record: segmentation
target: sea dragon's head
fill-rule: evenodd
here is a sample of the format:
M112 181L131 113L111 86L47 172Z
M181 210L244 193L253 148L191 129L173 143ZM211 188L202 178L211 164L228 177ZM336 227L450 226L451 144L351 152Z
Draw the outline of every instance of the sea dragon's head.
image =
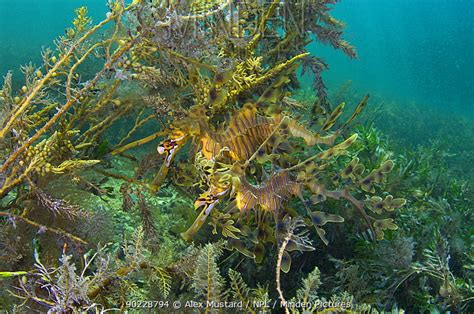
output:
M170 138L164 141L158 145L157 150L160 155L162 154L166 154L166 162L165 160L166 167L169 167L176 153L186 141L187 137L183 132L179 131L175 132L174 132Z
M216 189L212 187L209 190L202 194L200 196L195 202L194 205L195 209L202 207L204 207L201 212L195 220L193 224L189 227L187 231L181 234L186 241L190 241L203 225L210 214L213 208L218 204L221 199L228 191L228 189Z
M228 191L228 189L216 189L211 187L209 190L202 194L200 196L194 203L194 206L196 210L200 207L204 206L206 216L209 215L212 210L219 202L222 196L226 194Z

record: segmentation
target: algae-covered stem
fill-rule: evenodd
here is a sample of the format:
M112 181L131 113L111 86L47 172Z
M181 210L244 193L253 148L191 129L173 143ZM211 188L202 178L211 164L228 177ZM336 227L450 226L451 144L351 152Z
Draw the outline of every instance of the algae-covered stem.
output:
M33 170L36 165L36 162L40 159L36 156L34 156L32 161L30 163L26 168L19 176L12 180L12 179L16 173L16 169L13 170L11 175L5 179L3 186L0 187L0 197L2 197L3 196L5 192L19 184L28 176L29 172Z
M216 8L200 14L186 15L180 15L179 18L181 20L185 20L202 19L208 17L217 13L225 9L225 8L230 6L232 1L230 0L225 0L220 6ZM159 22L158 21L157 26L162 27L166 27L171 25L172 21L171 19L166 20L168 21Z
M28 218L6 212L0 212L0 217L10 217L15 219L20 220L39 229L40 229L54 233L60 236L64 236L79 243L86 245L89 243L86 241L72 234L60 229L49 227L47 227L29 219Z
M121 153L127 150L131 149L149 142L163 135L166 135L166 132L162 131L160 131L153 134L139 140L132 142L121 147L119 147L112 151L111 154L113 156Z
M145 111L145 109L142 109L136 118L133 126L127 134L121 139L117 145L118 146L122 146L133 134L136 131L143 125L154 118L155 116L154 114L150 114L144 118L141 118Z
M0 170L0 172L5 172L8 168L16 159L22 153L54 124L71 106L77 102L76 98L72 98L67 101L65 105L61 107L59 111L38 131L31 137L20 147L11 155L5 163ZM104 66L101 71L97 73L95 77L91 80L89 84L80 90L77 94L78 98L85 93L92 86L96 84L97 82L112 65L126 52L135 44L140 35L137 35L125 45L117 52L113 56Z
M56 63L35 86L29 95L25 98L23 102L20 106L12 115L2 130L0 130L0 138L4 138L6 133L10 130L14 123L19 117L26 109L37 94L43 87L45 84L53 75L70 57L74 52L79 45L92 35L99 29L117 16L113 15L114 14L110 15L104 20L92 28L87 32L69 48L69 49Z
M280 278L281 272L281 267L283 255L288 244L291 238L291 234L292 233L288 232L284 239L278 252L278 255L276 267L276 287L281 303L285 310L285 313L288 314L290 313L287 306L286 305L286 301L284 297L283 292L281 288L281 282Z
M39 93L46 83L63 64L68 61L71 56L81 43L82 43L106 24L113 20L121 17L124 11L128 11L137 5L141 1L134 1L131 5L123 9L116 9L114 14L109 14L106 19L97 24L88 31L72 45L69 49L35 86L31 92L24 100L19 107L11 116L8 120L3 129L0 130L0 138L4 138L7 132L9 132L15 122L31 103L36 95ZM135 44L140 35L140 33L117 51L113 56L112 55L99 73L85 86L77 93L75 98L70 98L70 93L66 103L44 126L31 137L9 157L0 170L0 172L5 172L8 168L19 156L22 153L54 124L60 116L61 116L76 102L78 98L91 88L117 60ZM70 70L72 73L77 67L90 52L90 49ZM65 88L69 91L70 86L69 73L68 78L68 83Z
M107 39L107 40L95 44L91 46L71 68L68 74L66 86L66 99L70 99L72 95L71 94L71 87L72 79L77 68L77 67L81 65L90 54L91 53L99 47L105 44L111 43L114 41L111 39Z

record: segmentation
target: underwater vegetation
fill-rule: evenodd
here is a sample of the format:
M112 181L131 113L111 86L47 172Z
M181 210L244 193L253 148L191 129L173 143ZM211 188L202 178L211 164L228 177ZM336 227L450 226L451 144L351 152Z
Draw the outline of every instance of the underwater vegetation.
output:
M442 149L433 145L401 149L395 143L404 130L396 130L397 123L409 120L395 113L370 109L370 95L350 95L348 88L329 94L321 75L329 66L306 48L311 41L330 46L355 59L355 48L343 39L344 24L329 14L337 0L267 1L196 0L192 1L108 1L109 11L103 21L93 22L85 7L78 8L71 27L55 41L56 48L42 51L43 64L23 66L24 84L17 90L12 83L12 72L6 73L0 95L0 301L0 309L15 312L34 311L51 313L121 311L151 308L166 312L194 301L199 312L369 312L468 311L473 307L472 192L468 176L453 179ZM392 121L384 127L394 136L385 136L376 123L378 118ZM300 82L309 78L314 81L311 90L301 89ZM465 150L466 161L473 150Z

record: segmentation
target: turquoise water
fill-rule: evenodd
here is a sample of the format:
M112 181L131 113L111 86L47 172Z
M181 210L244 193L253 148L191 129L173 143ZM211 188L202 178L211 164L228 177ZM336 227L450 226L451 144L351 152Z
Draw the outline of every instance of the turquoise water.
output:
M334 87L345 80L351 80L360 89L381 94L390 99L398 100L402 102L413 101L426 106L434 106L443 109L472 114L474 109L474 0L424 0L414 1L400 0L392 1L347 0L339 2L334 11L334 15L347 23L346 37L358 50L359 60L351 61L341 54L335 54L327 49L322 49L322 55L332 67L326 77Z
M313 51L328 62L330 69L325 75L329 88L336 88L350 79L354 87L362 92L370 92L401 103L414 102L423 106L435 106L439 109L473 115L474 97L474 0L426 0L412 1L404 0L386 1L364 0L346 0L340 2L334 10L334 16L347 24L346 37L357 49L359 57L357 60L350 60L340 52L335 53L333 49L314 45ZM95 21L99 21L107 11L105 1L93 0L46 0L40 1L24 0L12 1L0 0L0 73L4 74L8 69L13 69L19 78L19 66L30 61L39 62L41 48L51 46L53 40L64 32L73 17L74 8L84 5L88 6L90 14Z
M20 66L29 62L39 64L41 60L41 51L43 47L54 47L54 40L59 36L64 34L65 29L71 26L71 22L74 16L74 9L85 5L89 8L89 15L97 22L103 19L107 10L106 1L88 0L46 0L42 1L36 0L24 0L14 1L0 0L0 73L2 77L9 70L13 70L15 82L19 84L21 77Z

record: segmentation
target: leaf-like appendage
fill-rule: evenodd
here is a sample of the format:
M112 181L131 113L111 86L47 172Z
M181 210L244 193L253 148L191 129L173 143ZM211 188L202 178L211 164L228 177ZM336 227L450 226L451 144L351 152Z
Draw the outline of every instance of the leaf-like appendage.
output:
M288 252L284 251L283 254L281 262L281 269L284 273L288 273L291 267L291 257Z

